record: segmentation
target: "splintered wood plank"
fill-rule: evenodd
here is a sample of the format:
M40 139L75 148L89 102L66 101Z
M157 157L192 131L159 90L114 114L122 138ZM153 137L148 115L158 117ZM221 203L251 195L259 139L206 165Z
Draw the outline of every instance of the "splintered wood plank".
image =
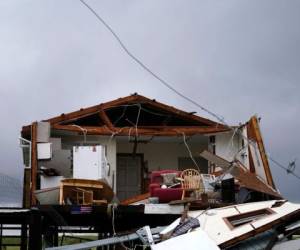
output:
M149 193L142 194L132 197L129 198L121 201L121 205L128 205L144 200L149 198L150 197L150 193L148 192Z
M248 137L256 142L257 142L258 147L263 164L264 170L266 175L267 181L268 184L275 188L275 186L272 175L271 173L269 164L264 145L258 121L256 116L253 116L248 123L247 127Z
M63 183L63 186L79 187L91 188L102 189L103 187L103 185L99 184L91 184L83 183L79 183L73 182L75 183Z

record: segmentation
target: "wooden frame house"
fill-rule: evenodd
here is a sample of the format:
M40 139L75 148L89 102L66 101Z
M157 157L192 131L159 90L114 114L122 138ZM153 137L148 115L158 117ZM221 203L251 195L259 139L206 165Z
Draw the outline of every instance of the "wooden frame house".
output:
M270 188L275 188L260 132L257 118L253 117L245 124L238 127L229 127L205 118L189 113L137 94L129 96L61 115L22 127L21 135L22 143L29 145L29 150L24 147L24 162L25 166L24 205L29 206L37 203L33 192L43 186L43 180L42 170L53 170L59 175L69 178L73 177L72 148L82 145L88 146L101 145L105 148L105 158L108 165L107 181L121 200L129 197L147 192L149 181L149 173L154 170L171 169L181 170L195 167L191 155L200 167L202 173L210 173L218 171L218 167L198 156L202 150L207 150L229 161L237 159L251 172L260 176ZM42 159L38 156L41 143L51 143L51 156L47 159ZM48 136L41 140L43 127L48 127ZM258 147L249 146L244 138L249 138Z

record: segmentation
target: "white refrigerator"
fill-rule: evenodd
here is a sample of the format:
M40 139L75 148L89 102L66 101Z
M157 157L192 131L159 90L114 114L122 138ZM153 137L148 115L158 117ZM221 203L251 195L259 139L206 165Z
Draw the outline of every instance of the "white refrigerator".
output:
M73 178L88 179L95 180L99 179L103 179L107 177L107 166L105 154L105 147L98 145L93 146L73 146Z

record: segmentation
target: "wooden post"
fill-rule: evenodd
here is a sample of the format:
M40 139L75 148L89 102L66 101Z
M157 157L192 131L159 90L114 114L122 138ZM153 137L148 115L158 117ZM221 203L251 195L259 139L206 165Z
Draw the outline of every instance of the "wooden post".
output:
M22 224L21 227L21 245L20 249L23 250L27 250L27 224Z
M54 230L53 234L54 232L53 239L53 244L54 246L58 246L59 244L58 240L59 242L58 232L58 227L56 226L54 226Z
M31 126L31 206L37 205L36 204L36 198L34 194L35 189L36 191L37 175L37 170L38 166L37 159L37 122L33 122Z
M2 222L0 225L0 249L2 249L2 238L3 234L2 236L3 232L2 227Z
M24 170L23 187L23 208L30 208L31 200L31 191L30 187L31 179L31 169L29 168L25 168Z
M42 249L42 219L40 212L37 210L31 210L31 219L29 227L29 249L32 250L38 250Z

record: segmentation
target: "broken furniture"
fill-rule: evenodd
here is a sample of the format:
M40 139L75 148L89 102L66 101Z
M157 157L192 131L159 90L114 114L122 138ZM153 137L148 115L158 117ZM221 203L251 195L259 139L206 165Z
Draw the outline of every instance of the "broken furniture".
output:
M94 180L78 179L63 179L65 180L61 180L60 189L60 203L61 205L69 203L73 204L74 203L80 205L90 205L94 203L97 199L102 198L102 192L103 186L102 182Z
M87 190L80 188L76 188L72 190L76 193L76 204L85 205L89 205L93 203L93 191L89 190Z
M149 186L150 193L150 197L158 197L160 203L167 203L173 200L177 200L181 199L182 193L182 189L180 183L176 183L175 178L180 176L181 172L182 171L172 170L162 170L158 171L153 171L151 174L151 182ZM173 175L173 186L171 182L171 181L172 177Z
M58 205L59 203L59 199L60 189L58 185L57 187L45 188L39 190L35 190L34 193L35 196L39 203L39 204L48 205Z
M181 186L183 190L181 199L183 200L185 197L186 193L188 193L194 191L200 191L200 193L204 191L203 185L200 173L197 170L193 169L187 169L181 172Z
M216 179L215 175L209 174L201 174L201 178L203 183L204 191L206 193L212 193L216 190L214 190L214 186Z
M224 175L229 174L234 177L238 184L241 188L245 188L252 192L250 196L255 198L260 197L269 197L273 199L282 199L282 197L277 190L268 184L258 175L252 172L239 161L230 162L225 159L210 152L206 150L202 151L199 155L212 162L218 166L222 170L218 173ZM226 188L225 189L229 188L229 189L233 190L232 184L225 184ZM228 193L228 198L230 196ZM233 199L233 197L229 199Z

